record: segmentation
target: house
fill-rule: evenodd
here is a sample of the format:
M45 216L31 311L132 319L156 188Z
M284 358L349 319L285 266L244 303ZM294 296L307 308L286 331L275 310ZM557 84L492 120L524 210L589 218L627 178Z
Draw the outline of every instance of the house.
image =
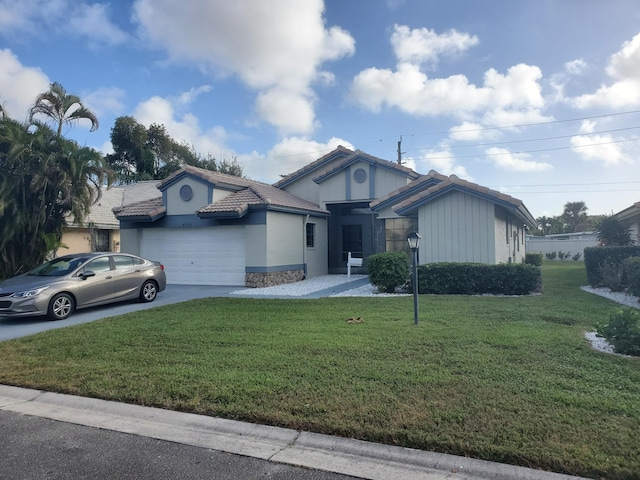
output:
M629 228L631 238L636 245L640 244L640 202L636 202L631 206L613 215L613 218L617 219L625 226Z
M120 251L120 225L112 210L123 205L159 196L156 186L159 181L144 181L129 185L118 186L102 189L100 199L94 204L83 222L75 223L68 219L69 225L64 229L58 254L66 254L96 251Z
M344 273L349 252L355 257L364 258L379 251L408 251L407 234L417 230L423 238L419 253L421 262L467 262L494 263L523 261L525 253L525 229L535 226L535 220L520 200L453 176L445 176L433 171L424 176L404 166L341 146L271 185L187 166L159 183L157 198L118 207L113 211L120 222L122 250L161 261L165 264L169 284L213 284L267 286L330 273Z

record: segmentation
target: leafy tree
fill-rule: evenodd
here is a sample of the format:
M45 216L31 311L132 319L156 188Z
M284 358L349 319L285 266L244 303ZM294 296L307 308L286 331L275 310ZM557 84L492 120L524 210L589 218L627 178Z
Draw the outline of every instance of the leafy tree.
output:
M80 147L76 142L65 139L46 126L40 125L35 129L25 124L3 117L0 121L0 278L11 276L25 271L41 263L59 244L68 215L77 221L83 218L100 195L100 186L109 180L108 170L104 167L104 158L100 153L88 147Z
M585 231L587 224L587 207L583 201L579 201L577 202L567 202L564 207L563 213L561 217L566 225L567 223L569 232L574 232Z
M602 246L625 246L633 244L629 228L624 226L619 220L612 215L605 215L596 227L596 231L598 234L598 240Z
M42 115L55 126L58 137L62 136L62 127L66 124L71 124L83 120L89 120L91 123L91 132L97 130L99 125L98 119L92 111L85 107L78 96L67 93L61 84L55 82L50 84L49 90L38 95L34 104L29 111L29 123L33 123L37 115Z
M539 233L543 236L554 234L558 234L565 233L565 229L563 220L559 217L554 216L554 217L541 216L536 219L537 224Z
M116 173L120 183L129 183L143 180L162 179L186 165L191 165L237 176L243 176L243 169L236 159L224 160L219 163L211 155L204 157L197 153L194 148L183 143L178 143L168 134L164 125L152 124L148 129L130 116L117 118L111 132L111 141L115 153L107 156L107 160L111 167Z

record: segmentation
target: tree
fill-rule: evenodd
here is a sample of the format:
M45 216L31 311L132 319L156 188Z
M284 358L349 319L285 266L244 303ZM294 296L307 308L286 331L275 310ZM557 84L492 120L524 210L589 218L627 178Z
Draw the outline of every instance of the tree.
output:
M565 204L563 213L561 217L568 226L569 232L576 232L585 230L587 223L587 211L588 209L583 201L579 201L577 202L568 202Z
M195 147L182 143L178 143L168 134L164 125L152 124L148 129L130 116L117 118L111 132L111 140L114 153L107 156L107 160L112 169L116 172L118 181L122 183L128 183L144 180L160 180L186 165L191 165L201 168L237 176L243 176L243 168L235 158L218 163L211 155L204 157L195 151Z
M629 228L624 226L621 222L612 215L605 215L598 224L596 230L598 234L598 241L603 246L625 246L633 244Z
M563 220L559 217L556 216L552 217L541 216L536 219L536 222L538 226L538 230L542 236L554 234L560 234L565 233L565 229Z
M0 121L0 278L16 275L41 263L59 244L68 216L80 222L100 195L100 186L109 181L109 171L105 168L104 159L100 153L88 147L81 147L75 142L60 137L55 131L44 125L40 125L34 130L31 126L3 117Z
M33 123L37 115L43 115L50 122L54 124L58 137L62 136L62 127L66 124L71 124L83 120L88 120L92 123L90 131L94 131L98 129L99 125L98 119L93 112L85 107L78 96L67 93L61 84L55 82L50 84L49 90L38 95L34 104L29 111L28 123Z

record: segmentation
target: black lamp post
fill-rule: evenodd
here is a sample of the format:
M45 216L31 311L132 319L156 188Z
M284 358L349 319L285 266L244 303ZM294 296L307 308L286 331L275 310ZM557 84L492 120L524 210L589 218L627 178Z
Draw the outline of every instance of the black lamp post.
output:
M410 249L412 250L413 258L412 272L413 276L413 292L414 314L414 324L418 325L418 278L417 269L418 255L417 255L421 237L417 232L412 232L408 235L407 239Z

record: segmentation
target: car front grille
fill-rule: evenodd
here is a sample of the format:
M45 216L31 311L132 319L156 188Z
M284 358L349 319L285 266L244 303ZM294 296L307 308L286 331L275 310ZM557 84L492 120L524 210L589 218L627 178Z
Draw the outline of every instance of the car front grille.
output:
M10 307L12 303L11 301L0 301L0 308L5 309Z

